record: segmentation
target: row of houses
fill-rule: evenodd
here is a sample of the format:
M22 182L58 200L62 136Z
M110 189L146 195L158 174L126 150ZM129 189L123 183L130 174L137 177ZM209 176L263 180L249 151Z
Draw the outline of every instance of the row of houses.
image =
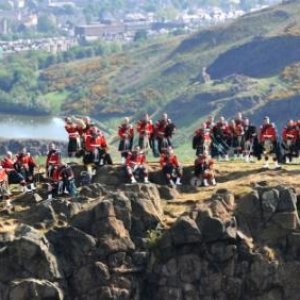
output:
M22 39L15 41L0 41L0 48L2 55L8 55L14 53L18 53L32 51L36 51L38 50L47 52L53 54L55 54L68 51L71 47L78 45L77 39L71 38L60 37L58 38L52 38L32 39L28 39L24 40Z

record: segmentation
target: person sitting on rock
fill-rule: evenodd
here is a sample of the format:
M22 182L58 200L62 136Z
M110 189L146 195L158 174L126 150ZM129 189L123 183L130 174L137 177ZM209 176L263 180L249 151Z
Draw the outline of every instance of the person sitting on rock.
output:
M0 199L3 200L4 200L10 197L11 195L10 190L9 192L8 175L5 169L1 166L0 167Z
M48 151L49 150L47 155L46 164L45 169L46 167L46 173L48 178L51 178L51 175L55 166L60 165L61 161L61 152L57 149L55 144L54 143L50 143L48 147Z
M181 185L182 171L182 169L180 165L176 155L175 156L174 151L171 147L167 147L169 148L161 154L160 163L162 170L163 174L168 185L173 186L177 185Z
M148 172L146 164L146 160L144 152L142 151L141 150L139 146L136 146L132 152L128 154L128 155L126 159L126 171L128 176L131 181L131 183L136 183L139 179L143 180L144 183L149 183L148 176Z
M63 162L59 165L54 165L52 173L50 178L51 180L51 184L49 185L48 194L48 200L51 200L53 196L59 196L64 194L65 193L69 194L72 197L76 196L77 192L74 175L72 168L67 164Z
M284 153L284 159L285 163L288 163L292 161L293 157L297 157L298 156L299 140L299 132L297 128L296 124L293 120L289 120L287 126L283 128L282 135L282 146Z
M71 157L75 157L78 152L79 152L81 148L81 144L79 128L77 124L75 122L74 123L70 117L66 117L65 120L65 129L67 132L69 137L68 148L68 156Z
M152 148L153 131L154 131L152 120L150 118L148 114L146 114L144 119L138 121L136 127L137 131L139 134L139 146L142 150L146 151L150 148Z
M16 161L14 165L14 167L16 171L19 175L20 177L24 178L22 182L21 183L24 187L23 191L26 192L35 190L34 181L34 170L37 166L30 154L27 150L26 148L23 148L21 152L16 156Z
M269 167L269 157L273 157L274 164L276 169L280 168L280 166L278 163L278 152L277 154L278 148L277 133L276 128L274 124L270 123L270 118L266 116L264 119L264 122L260 129L259 140L263 150L264 160L265 158L265 163L264 168L268 169Z
M20 183L25 181L23 177L15 170L14 165L16 161L13 156L12 152L8 151L7 151L5 156L1 162L0 164L5 170L8 175L8 180L9 184L20 184Z
M206 150L203 154L199 154L197 158L194 163L194 174L197 179L198 179L196 182L203 186L207 187L211 185L215 186L216 184L215 174L214 167L215 163L207 151Z
M120 140L118 149L121 154L121 162L123 165L126 161L126 160L128 153L132 151L133 142L134 136L134 129L132 125L130 124L129 119L127 116L119 127L118 132L118 133Z

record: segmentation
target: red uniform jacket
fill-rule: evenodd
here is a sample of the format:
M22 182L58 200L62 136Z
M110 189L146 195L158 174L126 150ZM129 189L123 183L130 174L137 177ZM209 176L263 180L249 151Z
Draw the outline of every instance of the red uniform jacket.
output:
M163 154L162 154L160 159L160 163L161 167L163 167L167 165L170 165L176 168L180 167L179 166L179 163L176 155L172 154L168 156L169 155Z
M275 142L277 138L277 134L276 129L272 124L266 124L268 125L263 125L261 128L259 138L260 142L264 142L265 140L269 139L274 142Z
M57 166L53 169L53 171L51 175L51 180L55 182L57 182L61 180L62 179L61 175L60 168L61 167Z
M136 154L138 155L129 154L126 159L126 166L133 168L137 165L142 166L140 165L144 165L146 161L145 156L144 154Z
M164 120L161 120L157 121L157 122L155 126L155 131L156 135L161 137L165 136L165 130L168 124L168 122Z
M56 151L50 151L48 154L46 162L46 166L53 165L59 165L61 162L61 156L60 152Z
M106 140L103 134L101 134L103 133L99 134L94 137L93 135L89 134L88 133L85 137L85 149L90 152L91 152L98 148L105 149L107 146Z
M119 137L123 140L128 139L130 139L134 137L134 127L133 129L132 125L124 126L126 125L121 125L119 128L118 133Z
M22 155L17 155L17 159L16 163L22 167L25 167L27 169L30 167L36 167L36 164L31 156L28 154L23 155L21 154Z
M204 129L200 128L202 129L198 129L195 133L196 136L200 137L203 142L210 142L211 140L211 133L210 129Z
M137 124L137 130L140 136L142 136L142 137L146 135L149 136L153 133L154 130L153 125L151 121L147 122L144 120L140 120Z
M0 171L0 183L8 180L8 178L7 173L5 169L1 168Z
M7 172L8 170L8 172L13 170L14 169L14 165L15 161L13 159L9 159L6 157L1 161L1 165Z
M299 138L299 133L296 127L289 127L289 126L284 128L282 134L282 138L284 141L291 140L294 142L296 142Z
M65 128L68 134L70 139L75 139L79 137L80 135L79 131L80 131L77 125L75 124L67 124L66 123Z

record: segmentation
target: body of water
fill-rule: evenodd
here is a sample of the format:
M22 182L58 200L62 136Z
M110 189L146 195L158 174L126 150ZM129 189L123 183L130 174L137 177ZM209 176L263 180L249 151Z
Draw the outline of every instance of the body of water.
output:
M13 139L36 139L59 140L67 140L68 138L67 134L64 128L64 119L57 117L40 117L8 115L0 115L0 138Z

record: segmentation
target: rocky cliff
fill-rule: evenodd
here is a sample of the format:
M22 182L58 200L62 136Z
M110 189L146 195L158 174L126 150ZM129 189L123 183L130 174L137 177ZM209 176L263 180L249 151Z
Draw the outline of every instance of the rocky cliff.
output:
M180 194L193 192L193 187L184 187L178 191L156 184L141 184L129 185L118 182L115 169L111 168L104 178L111 178L103 184L103 170L99 169L92 185L81 188L80 197L72 200L68 197L46 201L43 189L38 189L37 193L17 196L10 202L1 202L0 231L0 300L54 299L91 300L148 300L247 299L268 300L299 299L300 285L300 232L297 208L297 194L293 188L286 186L267 186L256 184L251 192L237 198L230 190L223 189L215 190L208 200L196 202L173 222L166 223L165 207L167 200L175 203ZM151 177L159 179L154 171Z

